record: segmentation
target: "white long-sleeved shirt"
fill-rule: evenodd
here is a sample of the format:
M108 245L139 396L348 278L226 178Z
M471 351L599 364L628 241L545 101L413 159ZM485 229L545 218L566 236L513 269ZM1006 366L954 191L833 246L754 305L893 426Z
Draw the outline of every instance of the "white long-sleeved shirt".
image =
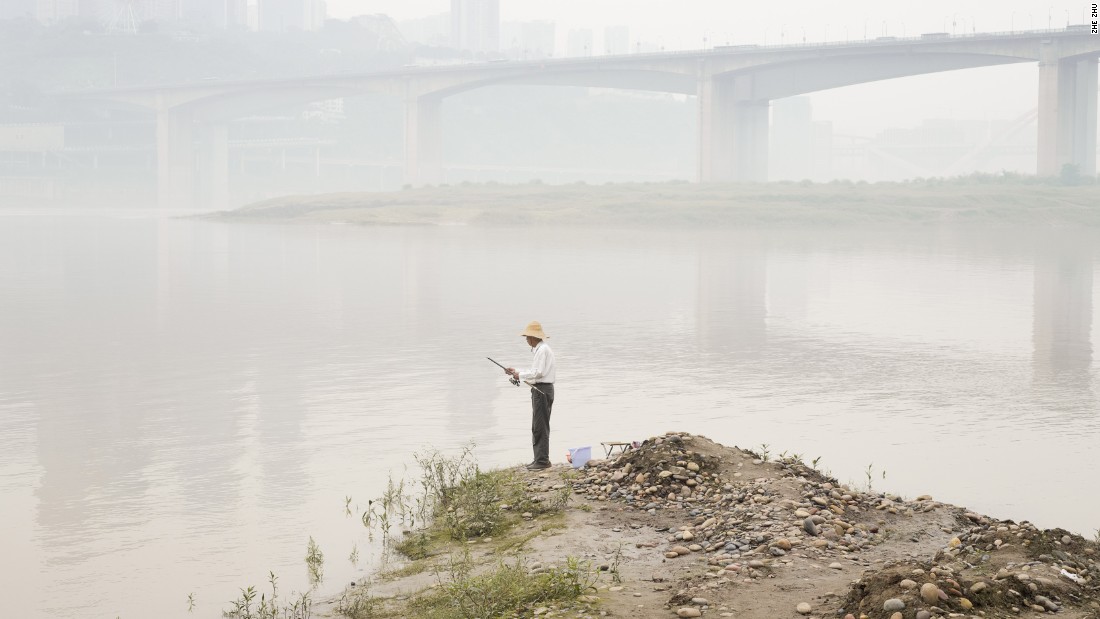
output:
M525 372L519 372L519 379L533 383L555 383L555 365L553 352L545 341L540 341L533 349L533 360L531 369Z

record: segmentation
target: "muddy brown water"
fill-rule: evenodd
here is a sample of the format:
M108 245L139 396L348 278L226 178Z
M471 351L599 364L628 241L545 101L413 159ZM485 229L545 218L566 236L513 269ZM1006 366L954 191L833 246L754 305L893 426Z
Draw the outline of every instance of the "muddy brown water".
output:
M559 381L552 423L551 457L561 462L567 448L683 430L742 447L800 454L843 481L912 496L925 493L993 515L1091 534L1100 526L1100 497L1088 485L1100 469L1096 365L1093 361L1098 234L1071 230L714 231L425 228L242 225L180 220L139 212L0 211L0 554L6 613L25 618L218 616L244 585L264 586L270 570L278 575L281 594L309 587L304 557L311 535L325 555L324 593L358 577L378 559L378 544L368 539L357 514L383 487L387 474L403 475L412 453L430 445L450 452L473 440L481 463L492 467L529 461L529 399L484 358L521 366L530 356L517 333L533 318L543 322L558 358Z

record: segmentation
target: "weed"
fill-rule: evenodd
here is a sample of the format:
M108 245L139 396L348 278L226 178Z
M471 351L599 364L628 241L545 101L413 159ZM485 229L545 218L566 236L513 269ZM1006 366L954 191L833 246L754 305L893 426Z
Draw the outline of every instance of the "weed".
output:
M821 456L819 456L812 459L811 464L812 468L816 471L818 468L818 464L821 459Z
M351 508L352 496L345 496L345 516L350 516L354 513Z
M188 594L187 599L188 605L187 612L192 613L195 606L195 601L194 594L193 592Z
M307 553L305 559L309 574L310 583L315 587L323 581L323 571L324 559L323 554L312 537L310 536L307 548Z
M334 612L350 619L369 619L376 616L376 612L378 604L376 598L371 597L365 587L361 587L354 590L344 592L334 606Z
M760 447L760 459L764 462L769 462L769 445L762 443Z
M865 470L866 484L866 492L871 493L873 492L873 463L869 463ZM886 478L886 471L882 469L881 474L881 478L884 479Z
M778 458L780 462L789 465L794 465L803 464L803 458L802 454L796 453L789 453L785 451L780 454Z
M312 615L312 601L308 593L299 595L291 604L280 607L278 602L277 577L274 573L269 572L269 583L271 587L271 597L267 598L266 593L260 594L253 585L241 590L241 598L230 602L232 608L223 612L223 617L230 619L309 619ZM260 598L255 608L252 607L257 602L256 597L258 593Z
M350 563L354 566L358 566L359 554L359 550L357 544L355 544L348 558Z
M595 590L599 574L589 563L568 557L565 567L553 567L533 574L520 558L513 563L500 562L493 570L475 575L468 549L459 557L452 557L445 578L441 574L437 592L412 602L418 617L434 618L451 617L490 617L509 616L535 606L557 601L573 600L581 594Z
M614 554L608 570L611 575L612 580L614 584L622 584L621 574L619 568L622 561L622 552L623 546L621 542L618 545Z

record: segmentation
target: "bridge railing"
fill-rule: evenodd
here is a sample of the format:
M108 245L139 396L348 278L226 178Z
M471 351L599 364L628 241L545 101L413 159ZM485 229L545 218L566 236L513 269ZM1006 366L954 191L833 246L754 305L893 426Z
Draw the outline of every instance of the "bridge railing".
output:
M913 36L884 36L880 37L822 41L812 41L788 43L724 45L700 49L662 51L610 56L571 57L578 60L619 59L623 58L647 56L651 57L691 55L696 55L706 52L731 53L750 53L756 50L763 51L772 51L778 49L788 49L828 47L839 47L857 45L887 45L899 43L938 43L946 41L990 39L1007 37L1024 38L1056 34L1081 34L1089 31L1068 28L1061 28L961 33L925 33Z

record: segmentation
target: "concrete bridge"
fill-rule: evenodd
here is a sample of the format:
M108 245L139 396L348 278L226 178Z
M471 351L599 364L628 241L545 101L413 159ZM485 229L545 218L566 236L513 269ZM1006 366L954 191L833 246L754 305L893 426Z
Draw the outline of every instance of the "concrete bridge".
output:
M1096 174L1097 59L1100 54L1100 36L1072 27L1060 30L954 36L939 33L904 39L885 37L870 41L774 46L726 46L708 50L532 61L504 61L423 67L355 75L342 74L305 78L232 82L210 81L192 85L73 93L66 96L156 111L159 201L162 206L224 204L228 185L227 121L294 104L377 92L401 98L405 106L405 181L414 185L439 183L442 178L441 104L448 96L485 86L506 84L583 86L657 91L697 96L699 110L698 181L766 181L770 100L860 83L959 69L1036 61L1039 66L1038 127L1038 174L1055 176L1065 164L1076 164L1084 174Z

